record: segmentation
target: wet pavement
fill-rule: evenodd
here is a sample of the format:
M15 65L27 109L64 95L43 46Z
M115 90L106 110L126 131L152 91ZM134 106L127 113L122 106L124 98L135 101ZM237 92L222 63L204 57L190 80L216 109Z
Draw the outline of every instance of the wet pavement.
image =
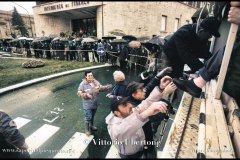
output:
M52 158L57 154L49 151L50 150L59 150L68 142L72 135L76 132L84 133L85 125L81 98L76 95L79 84L84 76L84 72L77 73L53 79L10 92L1 96L0 107L14 119L20 117L31 120L31 123L23 126L20 130L25 137L29 136L38 129L45 124L50 124L48 125L59 127L59 131L57 132L37 149L38 151L33 152L31 156L33 158ZM105 141L110 141L105 121L105 117L110 113L109 107L109 99L104 96L108 93L103 91L100 95L100 103L95 118L95 126L98 127L98 131L94 132L94 140L98 142L102 140ZM98 143L94 144L92 140L91 142L84 151L81 156L81 158L105 158L111 145L107 144L102 145ZM114 84L113 75L112 75L116 68L112 67L102 68L93 70L94 77L103 85L110 83ZM127 71L126 76L127 81L130 82L133 80L138 81L138 72L134 71ZM166 130L170 130L171 122L170 120ZM42 153L43 149L47 152Z
M79 132L84 133L84 116L83 114L81 98L76 95L79 84L84 76L84 72L80 72L78 73L69 75L53 79L26 87L6 94L1 96L0 107L14 119L18 117L26 118L31 120L31 123L20 128L21 133L26 137L30 135L44 124L48 124L59 127L61 129L45 143L40 146L39 150L59 150L69 139L75 132ZM100 103L95 118L95 125L100 129L96 132L94 132L94 139L97 140L99 139L104 140L110 140L107 130L107 127L105 122L105 118L109 113L110 111L108 107L110 101L105 96L107 92L102 92L100 95ZM109 145L95 145L91 143L84 152L81 157L96 158L104 158L106 155L110 147ZM93 72L95 77L101 84L114 83L113 77L112 73L117 69L113 67L106 67L98 69L94 69ZM35 152L30 156L33 158L45 158L54 157L55 153L41 153ZM126 74L127 81L138 80L137 73L133 71Z

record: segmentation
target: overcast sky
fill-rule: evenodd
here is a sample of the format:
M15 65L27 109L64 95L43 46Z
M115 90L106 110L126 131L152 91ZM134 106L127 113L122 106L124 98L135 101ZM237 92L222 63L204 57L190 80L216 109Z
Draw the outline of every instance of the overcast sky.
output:
M13 10L14 6L15 6L18 12L23 14L27 14L27 10L31 16L32 15L33 15L32 7L36 5L36 1L30 1L26 2L22 1L13 2L15 1L11 2L6 2L6 1L4 2L0 2L0 10L3 10L8 11ZM20 6L16 5L19 4ZM20 7L21 5L23 7ZM14 4L15 3L17 4ZM23 9L24 8L26 9Z

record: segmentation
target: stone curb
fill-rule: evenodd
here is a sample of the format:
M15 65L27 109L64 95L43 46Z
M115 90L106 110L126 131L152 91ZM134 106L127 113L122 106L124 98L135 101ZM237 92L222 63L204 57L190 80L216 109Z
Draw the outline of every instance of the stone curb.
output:
M0 89L0 95L1 95L10 91L15 91L13 90L17 89L31 85L37 83L45 81L51 79L66 75L72 74L75 73L86 70L91 69L95 69L97 68L108 67L112 65L110 64L105 63L107 64L97 66L87 67L79 69L69 70L71 71L66 71L59 73L43 77L34 79L32 80L27 81L10 86Z

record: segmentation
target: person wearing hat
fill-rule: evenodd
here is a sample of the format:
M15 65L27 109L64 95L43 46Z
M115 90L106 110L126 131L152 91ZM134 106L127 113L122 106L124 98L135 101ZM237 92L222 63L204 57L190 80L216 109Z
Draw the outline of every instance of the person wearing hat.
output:
M162 79L157 78L153 78L151 82L149 82L147 86L144 86L144 83L139 83L134 81L128 84L126 91L126 96L127 96L131 97L129 99L130 103L132 103L133 107L136 107L146 98L146 96L147 98L154 88L156 86L160 89L162 93L160 98L164 97L163 96L163 94L169 94L173 92L176 88L175 84L171 83L170 85L171 80L172 81L171 77L167 76L161 77L159 73L157 76L160 76L161 78ZM150 121L146 123L143 127L143 130L145 134L146 140L147 141L153 141L153 131L151 123L154 122L158 122L164 119L165 115L166 114L160 113L159 113L153 117L155 117L154 120L152 116L150 117ZM154 151L154 145L148 145L150 146L145 146L144 150L146 154L144 155L147 156L147 153L153 153ZM154 130L155 131L158 126L159 125L155 125ZM162 74L166 73L164 72L160 73ZM158 84L155 83L158 82Z
M220 35L218 31L218 30L220 23L216 18L212 17L206 17L200 24L197 30L197 25L196 23L192 24L188 24L183 26L176 31L165 43L163 47L163 56L165 56L167 60L166 61L165 67L170 66L174 69L170 76L173 78L178 78L182 76L183 68L184 70L184 65L187 64L190 68L193 73L195 72L202 67L203 67L203 63L198 59L202 57L205 61L211 57L211 53L209 51L209 43L208 38L209 40L212 36L219 37Z
M127 63L128 53L129 55L127 47L123 44L121 44L118 57L119 59L120 66L119 66L121 71L126 71Z
M139 105L142 101L143 100L150 95L153 89L157 87L161 92L161 97L166 97L173 92L176 88L176 86L172 82L172 78L168 76L165 76L159 80L159 84L157 86L156 83L154 83L151 84L151 82L146 86L144 86L144 83L140 83L133 81L129 83L126 89L126 96L130 97L129 98L129 101L135 106Z
M106 121L109 134L112 140L113 145L115 145L121 158L138 158L142 157L143 153L144 144L146 144L144 130L143 132L142 126L149 121L149 116L154 115L160 112L166 113L167 109L167 105L165 102L159 101L162 93L156 86L147 99L142 101L137 107L133 107L133 106L129 101L129 97L126 97L118 99L116 98L111 101L110 107L112 112L106 117Z
M221 48L220 46L220 49L215 53L213 55L199 71L199 76L193 79L189 80L177 79L173 79L174 83L182 90L187 92L191 95L199 98L201 94L202 90L202 89L206 84L208 82L212 79L217 77L219 73L221 65L222 65L222 60L224 55L225 47ZM240 71L239 73L240 67L239 63L240 59L240 31L239 29L236 38L231 55L231 56L227 71L226 76L223 87L223 91L235 99L238 105L240 106L240 83L239 85L240 77ZM226 9L225 12L223 19L231 23L236 23L234 24L240 25L240 2L233 1L230 3L231 2L226 3L225 1L224 5L220 8L224 8L225 5L228 6L229 10ZM219 10L219 13L222 13L222 10ZM217 10L216 7L215 10ZM224 24L226 23L225 21Z

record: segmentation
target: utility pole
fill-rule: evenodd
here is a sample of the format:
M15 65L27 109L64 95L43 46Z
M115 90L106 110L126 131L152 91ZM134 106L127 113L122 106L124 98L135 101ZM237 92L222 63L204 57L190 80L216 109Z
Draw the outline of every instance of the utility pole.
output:
M11 2L19 6L25 10L28 14L29 18L30 29L32 34L32 37L34 37L33 32L31 21L30 15L28 11L22 6L14 2Z

